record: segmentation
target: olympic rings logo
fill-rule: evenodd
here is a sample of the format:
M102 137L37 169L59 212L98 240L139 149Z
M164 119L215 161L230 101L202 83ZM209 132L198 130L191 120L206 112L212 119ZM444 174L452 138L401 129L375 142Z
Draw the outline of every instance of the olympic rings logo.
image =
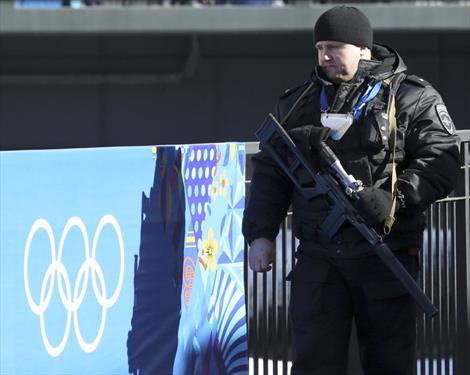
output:
M62 353L68 340L72 319L77 340L81 348L86 352L93 352L98 346L102 338L106 319L106 311L116 303L122 288L124 273L124 244L120 227L116 219L111 215L106 215L101 218L94 235L92 243L91 256L88 233L84 222L78 217L72 217L67 221L59 242L59 247L56 254L56 244L53 231L48 222L42 218L35 221L29 233L26 244L24 258L24 285L27 300L34 314L39 315L41 335L47 352L52 356L57 357ZM98 241L103 229L108 224L113 227L119 244L120 260L120 271L117 285L112 295L108 299L106 286L102 269L95 259ZM40 300L38 305L32 298L29 279L29 269L28 262L32 240L37 232L42 229L47 233L50 242L51 262L45 273L40 290ZM81 333L78 320L78 311L84 299L87 290L90 271L92 278L92 287L97 300L102 308L100 325L95 339L91 342L86 342ZM66 324L63 337L57 346L53 346L50 342L46 332L44 315L50 303L56 279L60 298L67 312ZM61 260L65 241L70 231L74 227L78 228L81 233L84 244L85 259L79 270L72 294L72 288L67 270Z

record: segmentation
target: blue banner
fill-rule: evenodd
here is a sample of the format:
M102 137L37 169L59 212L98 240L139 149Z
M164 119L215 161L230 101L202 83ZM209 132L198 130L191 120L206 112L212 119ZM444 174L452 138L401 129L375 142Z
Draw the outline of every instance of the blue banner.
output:
M233 144L5 152L0 154L0 373L5 374L208 374L248 374L246 327L243 284L243 239L241 235L241 217L244 205L245 155L244 144Z

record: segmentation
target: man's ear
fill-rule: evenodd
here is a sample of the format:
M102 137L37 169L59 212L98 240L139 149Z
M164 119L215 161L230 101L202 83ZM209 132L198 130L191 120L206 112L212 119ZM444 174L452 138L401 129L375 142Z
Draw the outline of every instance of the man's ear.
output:
M371 53L370 49L366 47L360 46L360 58L363 59L371 59Z

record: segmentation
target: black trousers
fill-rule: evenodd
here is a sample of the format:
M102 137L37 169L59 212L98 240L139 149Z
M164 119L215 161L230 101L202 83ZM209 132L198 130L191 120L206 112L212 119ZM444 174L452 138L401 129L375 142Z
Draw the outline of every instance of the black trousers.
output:
M416 367L416 309L414 301L379 258L375 255L356 259L339 259L318 255L313 256L300 256L295 268L288 278L291 282L290 316L292 321L294 348L294 360L291 375L347 375L348 352L351 327L353 316L356 322L359 350L364 375L413 375ZM416 279L419 269L417 258L404 250L395 254L411 275Z

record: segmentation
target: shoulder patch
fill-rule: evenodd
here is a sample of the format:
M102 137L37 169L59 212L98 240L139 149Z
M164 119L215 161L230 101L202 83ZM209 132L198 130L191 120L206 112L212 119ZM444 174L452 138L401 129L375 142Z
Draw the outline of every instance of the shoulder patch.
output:
M406 81L410 81L410 82L422 87L427 87L431 86L431 84L423 79L415 75L407 75L405 79Z
M456 131L455 127L445 105L443 104L439 104L435 106L435 108L436 112L441 123L446 131L451 135L453 135Z
M295 92L299 89L303 87L304 87L309 84L309 81L305 81L305 82L299 85L292 88L290 88L284 91L284 93L280 95L280 98L284 98L290 95Z

